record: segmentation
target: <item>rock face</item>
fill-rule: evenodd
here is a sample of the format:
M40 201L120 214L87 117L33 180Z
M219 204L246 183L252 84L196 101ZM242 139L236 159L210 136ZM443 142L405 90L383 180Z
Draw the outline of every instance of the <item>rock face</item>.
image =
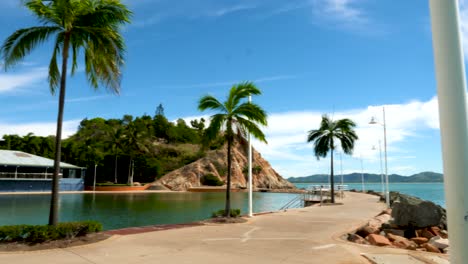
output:
M227 146L223 148L209 153L205 157L167 174L162 177L156 182L176 191L184 191L192 187L200 187L200 177L209 174L219 177L222 181L226 182L227 168ZM253 168L252 179L254 188L279 189L295 189L294 185L281 177L271 166L267 161L263 159L257 151L253 150ZM231 183L231 188L246 188L248 179L246 168L248 167L247 146L237 143L232 147L232 160Z
M394 219L394 224L401 227L406 227L423 228L432 226L436 226L440 225L443 219L444 213L443 209L439 206L430 201L425 201L418 198L403 194L399 194L397 198L393 201L392 206L392 216Z

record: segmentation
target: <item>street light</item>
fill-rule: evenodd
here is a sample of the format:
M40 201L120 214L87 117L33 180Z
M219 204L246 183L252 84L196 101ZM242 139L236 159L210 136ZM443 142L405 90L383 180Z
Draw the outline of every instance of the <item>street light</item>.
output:
M248 157L248 215L249 217L253 217L253 208L252 185L252 148L251 139L251 135L249 132L248 137L249 144ZM251 96L249 94L248 100L250 104L251 102Z
M371 124L378 124L383 126L384 138L384 147L385 165L385 175L386 187L385 198L388 209L389 208L390 208L389 186L388 175L387 155L387 149L386 130L386 124L385 111L385 107L382 107L383 113L383 124L378 123L374 117L372 117L370 122L368 123Z
M379 151L380 163L380 167L381 183L381 192L383 196L385 194L384 179L383 172L382 157L381 142L379 139ZM375 145L374 147L373 145L372 150L376 150Z
M362 154L360 158L361 164L361 174L362 188L362 192L365 193L364 175L363 161Z

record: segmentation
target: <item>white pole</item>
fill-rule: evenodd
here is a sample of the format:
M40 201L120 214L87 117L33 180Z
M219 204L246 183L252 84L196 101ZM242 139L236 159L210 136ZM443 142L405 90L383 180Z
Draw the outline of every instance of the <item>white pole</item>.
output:
M248 139L249 142L248 159L249 166L248 171L248 215L249 217L253 217L253 197L252 192L253 194L252 185L252 151L251 136L249 132ZM251 103L251 97L249 94L249 103Z
M382 159L382 155L381 142L379 139L379 149L380 163L380 167L381 183L381 191L382 195L385 195L385 190L384 179L383 168Z
M384 146L385 164L385 174L386 188L386 192L385 194L387 207L390 208L390 199L389 192L390 194L389 187L388 171L387 154L387 146L386 127L386 122L385 107L383 107L383 120L384 138Z
M341 180L341 187L340 192L342 200L344 197L344 183L343 174L342 157L342 153L340 153L340 164Z
M364 174L363 164L363 160L362 155L360 159L361 161L361 174L362 186L362 190L363 194L365 192L364 177L363 172Z
M15 173L15 179L17 179L17 172L18 166L16 166Z
M341 181L342 189L344 184L343 173L342 158L342 153L340 153L340 165L341 177Z
M433 42L440 120L441 139L443 159L445 192L450 244L450 263L465 263L468 259L468 251L466 247L468 243L468 191L468 181L467 177L468 167L468 131L465 68L461 41L458 5L458 0L430 0L430 8L432 24Z
M96 176L97 168L97 164L95 164L94 173L93 189L93 191L95 191L96 183Z

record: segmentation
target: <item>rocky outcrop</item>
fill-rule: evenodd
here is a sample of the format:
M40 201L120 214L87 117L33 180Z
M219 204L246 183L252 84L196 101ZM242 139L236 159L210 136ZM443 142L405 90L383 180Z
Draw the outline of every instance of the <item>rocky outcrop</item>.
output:
M430 201L425 201L418 198L403 194L399 194L395 199L392 204L392 216L394 219L394 224L398 226L405 227L424 228L434 226L438 226L441 222L445 212L441 207L437 205Z
M227 168L227 150L226 146L222 149L209 152L205 157L167 174L160 178L156 183L160 184L172 190L179 191L184 191L192 187L200 187L200 177L209 174L219 177L222 181L226 182ZM261 155L257 151L253 150L253 173L252 179L254 188L269 189L295 189L295 186L281 177ZM232 160L231 183L231 188L247 188L247 171L248 164L247 151L247 147L239 143L232 148Z
M437 253L446 253L450 251L448 236L446 229L446 214L445 209L428 201L424 201L412 196L392 192L391 199L392 209L387 209L377 216L372 219L365 225L358 229L353 233L347 234L347 240L361 244L366 244L358 238L362 238L372 245L399 248L410 250L425 251Z

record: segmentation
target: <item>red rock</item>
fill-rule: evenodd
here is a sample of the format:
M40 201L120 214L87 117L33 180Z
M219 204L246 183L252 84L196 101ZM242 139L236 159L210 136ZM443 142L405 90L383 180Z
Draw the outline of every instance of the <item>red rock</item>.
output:
M351 242L357 243L360 244L369 244L369 242L362 237L356 234L348 234L347 240Z
M413 237L415 238L411 238L411 242L412 241L419 245L426 243L430 240L429 239L425 237Z
M404 230L396 229L386 229L383 231L387 234L391 233L392 234L400 236L404 236Z
M424 249L425 248L428 252L438 253L441 253L439 249L436 247L430 244L426 243L422 245Z
M444 238L445 239L449 238L448 237L448 232L446 230L442 230L438 233L440 233L440 237Z
M368 225L367 225L363 227L362 227L356 231L356 234L362 237L366 237L371 234L379 234L379 232L380 232L378 228L372 227Z
M440 236L440 231L441 231L439 227L435 226L431 227L429 227L428 230L429 231L435 236Z
M423 231L422 229L421 235L419 236L424 237L428 239L430 239L435 236L432 234L433 233L425 229Z
M387 234L387 237L390 238L388 239L394 243L392 244L399 248L414 250L418 247L416 243L412 241L411 241L404 237L391 234Z
M370 234L367 238L371 245L384 246L388 246L393 244L384 236L379 235L375 234Z
M378 215L381 215L386 214L391 216L392 209L390 208L388 208L384 210Z

